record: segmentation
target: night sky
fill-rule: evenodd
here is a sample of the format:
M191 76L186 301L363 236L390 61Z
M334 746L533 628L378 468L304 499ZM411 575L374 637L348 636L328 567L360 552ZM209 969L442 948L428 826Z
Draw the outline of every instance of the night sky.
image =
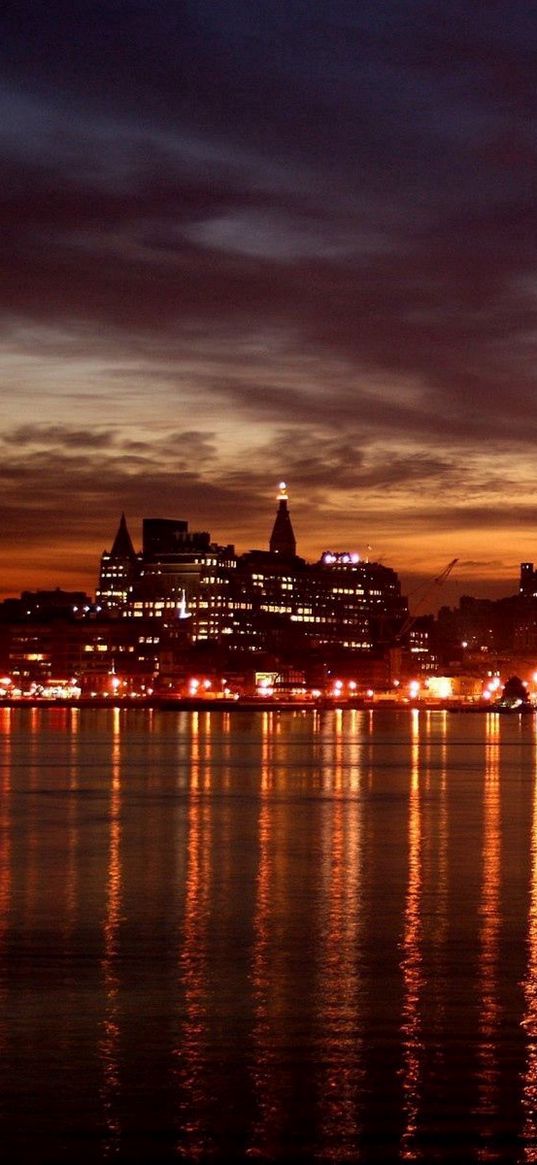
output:
M99 553L110 546L122 509L138 546L142 516L180 517L243 550L268 543L278 479L287 479L299 554L316 558L325 548L357 550L398 569L408 590L416 576L438 573L454 555L461 559L444 602L463 591L487 596L515 591L520 560L537 558L536 454L537 204L537 8L531 3L298 0L108 0L104 3L3 1L0 16L2 349L0 593L53 584L94 589Z

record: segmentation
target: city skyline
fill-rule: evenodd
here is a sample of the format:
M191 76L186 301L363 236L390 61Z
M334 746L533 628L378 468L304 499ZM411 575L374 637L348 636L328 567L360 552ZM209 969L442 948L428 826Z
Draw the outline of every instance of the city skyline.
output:
M96 563L123 509L135 531L146 513L181 517L242 551L262 544L273 512L274 481L288 479L299 553L312 561L331 545L370 554L398 571L407 591L458 557L448 596L513 594L521 561L537 559L533 444L537 420L534 352L536 239L533 44L537 17L528 4L488 5L485 14L458 1L449 7L404 3L371 8L344 3L191 5L123 1L112 10L79 1L39 6L5 3L0 18L4 256L1 335L3 376L0 594L53 584L94 589Z
M21 580L17 590L0 592L0 600L24 593L59 590L82 590L89 596L98 595L103 561L120 553L128 544L133 561L143 559L142 547L146 542L146 527L190 529L188 537L199 538L205 544L213 546L226 557L231 553L237 560L251 552L279 554L277 537L283 538L282 553L285 559L296 555L309 566L337 560L389 567L401 580L401 587L416 614L437 613L441 606L455 605L462 595L468 593L461 584L452 585L460 562L457 557L435 569L432 560L429 571L422 575L406 576L411 587L405 587L405 574L397 569L397 564L386 562L382 556L376 556L371 545L360 551L353 545L340 546L328 533L322 544L322 550L312 555L304 554L295 536L293 509L289 510L289 486L281 480L274 495L273 510L265 530L257 540L247 547L240 547L234 539L220 539L214 536L208 522L192 523L184 516L180 519L162 515L144 516L140 521L138 530L123 511L117 518L114 529L93 562L89 578L83 575L78 586L74 579L79 577L68 573L66 584L59 565L55 573L53 564L44 583L33 584L31 571L29 577L23 576L18 568ZM508 589L500 582L486 594L473 597L495 599L515 595L521 591L523 576L527 586L537 573L533 559L518 563ZM54 561L54 547L51 547L51 561Z

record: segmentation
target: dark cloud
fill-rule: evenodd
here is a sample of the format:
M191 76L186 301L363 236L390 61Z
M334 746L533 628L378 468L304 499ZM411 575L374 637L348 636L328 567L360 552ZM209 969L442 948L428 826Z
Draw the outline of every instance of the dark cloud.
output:
M522 500L512 509L497 513L497 498L506 488L505 478L474 469L473 479L475 494L491 494L491 500L481 505L468 504L465 478L456 459L438 458L424 453L386 459L382 447L375 450L317 432L311 437L283 429L266 446L260 445L254 461L235 464L233 454L223 455L210 435L192 430L174 430L158 437L131 441L118 429L78 431L66 426L33 425L6 431L0 449L2 460L0 513L8 538L18 533L22 541L30 528L33 538L49 539L49 523L60 523L64 537L90 537L106 534L105 514L111 527L122 508L139 521L147 511L166 510L170 516L190 517L195 525L217 524L216 537L225 542L243 534L265 543L275 504L267 490L267 462L271 458L274 483L290 468L295 520L309 542L323 538L322 523L330 529L335 519L343 533L347 528L366 528L373 509L378 508L374 520L379 529L390 525L390 514L383 505L388 497L396 508L398 526L409 529L459 531L466 528L478 530L494 521L498 527L530 525L534 508ZM439 508L436 493L447 487L451 498ZM409 495L414 502L406 511L404 503ZM25 527L20 527L20 511L25 515Z
M474 570L475 568L483 570L497 570L502 568L503 564L501 560L497 558L487 560L460 560L458 565L460 569L467 570ZM513 564L513 569L516 569L515 564Z
M105 429L77 429L64 425L44 425L30 424L18 427L10 431L5 431L2 435L2 439L7 445L24 446L58 446L68 449L104 448L113 445L115 438L115 433Z

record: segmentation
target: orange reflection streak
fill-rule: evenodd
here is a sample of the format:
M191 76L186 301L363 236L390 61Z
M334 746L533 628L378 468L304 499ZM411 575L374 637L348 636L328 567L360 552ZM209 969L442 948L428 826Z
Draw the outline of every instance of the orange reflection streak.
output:
M416 1142L421 1095L423 1064L423 1044L421 1032L420 1002L424 984L421 943L422 939L421 901L422 887L422 830L420 796L420 770L419 710L413 709L411 713L411 762L408 835L409 841L409 863L401 966L404 992L401 1023L403 1110L404 1126L401 1139L401 1157L406 1160L416 1160L421 1154Z
M322 1066L319 1078L319 1153L323 1160L355 1160L360 1127L358 1116L358 1094L363 1077L362 1046L359 1031L359 964L357 960L360 919L362 915L361 888L361 807L358 798L351 794L346 782L345 759L346 755L343 712L336 712L332 763L333 775L332 800L325 806L322 869L323 876L321 933L319 958L318 1017L320 1034L318 1059ZM360 778L355 767L352 779L353 791L359 788Z
M209 770L205 782L200 755L200 714L194 711L191 715L191 769L188 808L187 837L187 859L182 946L179 955L180 983L184 996L184 1021L182 1026L180 1043L174 1054L178 1062L177 1079L181 1095L179 1113L181 1124L177 1155L188 1160L198 1160L206 1155L208 1148L203 1122L202 1111L207 1098L203 1080L204 1044L207 1022L206 986L207 968L207 931L209 904L211 891L210 882L211 864L209 830L210 803L204 800L202 789L209 786L210 780Z
M39 874L38 835L39 831L37 827L39 814L38 797L32 794L29 799L29 807L27 817L27 856L25 864L26 882L26 916L25 921L28 931L32 931L36 925L36 918L38 907ZM33 706L29 711L29 743L28 786L31 794L37 793L40 769L36 761L38 746L38 737L40 729L40 710Z
M70 764L69 773L69 792L67 820L67 857L65 931L65 949L68 950L76 918L77 896L77 855L76 851L78 842L77 811L77 800L76 796L78 771L78 743L79 721L80 714L78 709L71 709L69 723L70 738L69 743Z
M522 1133L524 1145L524 1159L528 1162L537 1162L537 753L534 742L534 779L530 856L530 874L528 928L528 959L526 975L523 984L525 1007L522 1022L526 1037L526 1060L522 1083L522 1105L524 1115Z
M75 999L77 987L76 962L73 958L73 937L75 932L78 901L78 868L77 864L78 830L77 816L78 812L77 790L78 786L78 750L79 709L64 709L65 715L63 722L59 719L59 726L68 739L69 764L66 780L66 841L65 870L62 883L65 895L65 907L61 914L64 921L62 934L63 940L63 957L65 970L63 991L66 997L71 993L67 1013L69 1017L76 1006ZM72 1025L64 1023L58 1033L58 1045L61 1049L65 1063L69 1063L73 1056L74 1038Z
M447 771L448 760L447 739L449 711L442 711L435 721L440 727L441 740L440 749L439 797L436 821L437 835L437 860L435 880L436 888L434 918L432 924L432 948L436 986L433 1023L437 1034L434 1058L436 1071L440 1073L445 1057L445 1040L442 1035L446 1011L446 988L448 980L448 972L446 968L446 943L448 932L449 906L448 858L449 836L448 792Z
M199 788L200 766L200 757L199 712L194 711L191 715L190 764L191 775L190 778L190 788L196 790Z
M222 758L224 771L224 775L228 786L230 781L229 765L231 754L231 736L232 718L230 712L226 711L221 714L222 736L223 740L222 747Z
M479 1099L477 1113L489 1122L482 1127L482 1135L486 1143L477 1151L480 1159L497 1159L497 1149L489 1142L493 1136L492 1121L497 1109L499 1077L497 1053L500 1010L497 992L499 951L501 868L500 798L499 771L500 754L499 741L500 717L487 712L484 796L483 876L480 910L480 947L479 970L481 993L481 1004L479 1028L478 1073Z
M103 1147L104 1156L115 1156L120 1150L121 1126L119 1114L119 1101L121 1086L119 1069L120 1047L119 995L120 987L119 961L120 947L119 943L122 899L121 840L121 712L119 708L113 708L113 732L111 766L112 781L109 814L110 823L106 910L103 926L104 952L101 963L105 998L105 1013L102 1026L103 1030L100 1049L103 1071L102 1097L107 1134Z
M425 741L424 754L422 762L424 773L424 790L426 794L430 792L433 778L431 769L432 749L432 742L434 727L436 720L431 710L427 709L425 712L425 718L424 729Z
M348 785L352 791L356 791L360 788L362 780L362 746L361 735L363 728L365 713L352 708L347 714L347 749L346 754L348 762Z
M202 767L200 775L202 789L210 792L212 780L212 760L214 748L214 726L211 732L211 712L203 712L200 717L200 725L202 732L201 738L202 744L201 757ZM228 768L224 770L222 781L224 788L227 788L231 779L231 774Z
M364 726L364 731L367 735L368 746L367 755L368 789L372 792L374 781L374 714L372 709L365 713L366 719Z
M11 788L12 708L0 708L0 791L1 795L0 806L0 1055L5 1051L8 1033L7 1020L7 1001L8 991L7 968L7 944L9 932L9 915L11 903L11 885L12 881L11 864Z
M266 710L262 715L262 751L260 783L260 807L258 825L259 861L256 882L256 900L253 924L254 939L250 972L254 1018L252 1029L253 1061L252 1068L252 1083L257 1113L251 1133L249 1152L252 1156L270 1157L281 1117L274 1086L275 1076L275 1043L270 1004L274 986L271 971L273 888L274 877L272 811L271 801L274 784L272 761L273 754L274 714Z
M441 715L441 727L442 739L441 744L440 795L438 818L438 855L436 920L435 945L442 947L447 935L448 925L448 851L449 829L447 793L447 737L449 712L443 711Z
M343 784L343 749L344 745L343 736L343 709L336 709L334 712L334 724L333 753L331 767L333 775L333 790L340 792Z

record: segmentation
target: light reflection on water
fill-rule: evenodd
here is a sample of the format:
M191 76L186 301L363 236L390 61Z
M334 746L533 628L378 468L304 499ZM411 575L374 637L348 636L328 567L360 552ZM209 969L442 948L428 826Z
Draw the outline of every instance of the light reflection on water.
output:
M435 1091L441 1094L445 1086L446 1074L446 1062L444 1040L447 1020L445 987L449 974L447 963L447 947L450 920L449 907L449 816L448 791L448 747L447 742L449 719L449 713L442 712L428 718L429 738L432 734L437 733L437 758L431 757L429 775L432 787L438 794L425 804L428 811L428 848L424 870L424 876L431 902L431 916L429 920L431 957L430 980L434 985L434 1003L425 1022L429 1025L428 1046L429 1070L431 1086Z
M523 985L525 1005L522 1024L526 1037L526 1058L522 1081L523 1128L524 1158L527 1162L537 1162L537 752L534 741L534 765L531 813L531 838L530 883L527 935L528 956L526 973Z
M120 1027L119 994L121 986L120 967L120 936L122 877L121 862L121 750L122 740L120 712L116 707L112 712L111 777L109 816L108 860L105 915L103 925L103 953L101 964L103 982L104 1014L100 1047L103 1071L102 1094L105 1124L107 1132L103 1145L103 1157L116 1157L120 1146L121 1126L119 1103L121 1086L120 1071Z
M494 1117L497 1109L499 1081L498 1039L501 1016L498 994L499 946L501 919L501 863L500 774L500 717L488 712L486 719L484 790L484 812L482 854L482 883L480 909L479 958L478 968L480 997L479 1040L477 1049L478 1093L477 1113L481 1119L481 1135L483 1142L478 1156L484 1160L498 1160L498 1147L494 1145Z
M213 1160L459 1160L537 1161L537 750L534 723L528 718L418 712L186 713L0 709L0 1128L10 1159L59 1162Z
M421 896L422 892L422 824L420 794L420 715L416 708L411 713L411 740L410 787L408 811L408 882L405 907L401 966L404 988L401 1030L403 1109L403 1128L401 1142L401 1159L412 1160L420 1155L416 1142L416 1136L420 1114L423 1048L421 1009L421 994L423 989L422 928Z
M0 708L0 1062L5 1062L9 1053L8 1045L9 1027L7 1012L9 993L8 963L9 953L7 947L9 920L11 909L12 879L11 862L11 789L12 780L11 761L11 726L12 708ZM8 1115L3 1094L0 1090L0 1116L4 1121Z
M184 1015L179 1046L175 1051L179 1066L178 1070L180 1133L177 1149L178 1155L192 1160L199 1160L209 1148L209 1135L204 1126L203 1115L206 1090L203 1053L208 1022L207 1007L207 936L209 921L211 882L211 826L210 803L204 796L211 779L210 770L206 765L206 738L200 738L200 713L193 711L191 719L191 758L190 781L187 815L187 846L184 915L179 956L179 981L184 1000Z
M273 755L274 751L274 713L266 710L262 715L262 744L258 830L259 857L256 878L256 893L250 973L253 1015L251 1071L254 1109L248 1149L250 1156L270 1155L278 1141L281 1128L282 1116L275 1080L277 1073L277 1060L274 1013L272 1002L273 990L278 988L273 981L273 963L271 956L274 945L272 899L274 880L273 819L270 808L274 777Z
M351 742L347 739L342 711L336 711L333 722L334 734L324 756L324 770L330 783L331 799L324 807L321 838L321 880L319 900L319 937L317 1003L317 1020L319 1031L317 1054L318 1063L317 1100L319 1115L318 1154L328 1160L345 1160L352 1156L360 1133L360 1090L364 1075L362 1038L360 1032L360 1014L362 987L360 976L359 938L363 910L362 895L361 806L359 797L361 777L360 762L360 745L355 743L355 712L349 722Z

